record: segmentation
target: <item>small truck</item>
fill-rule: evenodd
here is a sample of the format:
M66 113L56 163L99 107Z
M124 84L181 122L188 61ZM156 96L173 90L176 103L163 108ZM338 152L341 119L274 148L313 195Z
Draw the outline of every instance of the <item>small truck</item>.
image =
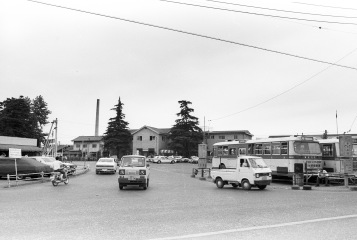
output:
M212 165L211 176L213 181L219 189L224 187L224 185L231 184L235 188L239 186L246 190L250 190L252 186L253 187L257 187L262 190L266 188L266 186L270 184L272 180L272 172L261 157L249 156L238 156L234 158L222 159L222 157L214 157L212 160Z

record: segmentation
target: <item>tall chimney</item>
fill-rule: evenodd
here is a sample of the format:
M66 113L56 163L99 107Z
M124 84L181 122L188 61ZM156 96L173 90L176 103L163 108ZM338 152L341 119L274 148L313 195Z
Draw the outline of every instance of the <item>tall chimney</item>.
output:
M97 100L96 112L96 116L95 131L95 136L98 136L99 122L99 104L100 100L98 98Z

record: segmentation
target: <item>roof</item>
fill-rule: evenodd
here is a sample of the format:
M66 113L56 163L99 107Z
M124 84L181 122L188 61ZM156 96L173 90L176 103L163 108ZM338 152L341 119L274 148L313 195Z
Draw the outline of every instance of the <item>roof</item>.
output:
M144 126L139 129L130 133L133 135L136 134L138 132L139 132L144 129L148 129L158 134L168 134L171 129L172 128L156 128L148 126L144 125L146 126Z
M76 140L76 142L80 141L80 142L84 141L83 142L93 141L91 142L97 142L102 141L103 137L104 136L80 136L72 140L74 143Z
M42 150L42 149L36 146L21 145L7 144L0 144L0 150L1 150L5 151L4 150L8 151L10 147L11 148L15 148L23 150L21 151L30 152L41 152Z
M205 133L214 134L232 134L243 133L247 135L253 136L253 134L252 134L247 130L231 130L227 131L213 131L207 132Z

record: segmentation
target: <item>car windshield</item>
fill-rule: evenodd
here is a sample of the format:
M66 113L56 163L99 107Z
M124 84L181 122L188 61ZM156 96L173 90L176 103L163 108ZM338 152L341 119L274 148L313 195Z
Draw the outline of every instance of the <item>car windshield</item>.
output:
M144 167L145 165L145 158L141 157L123 157L121 162L121 166L124 167Z
M262 158L250 158L249 160L250 164L252 167L253 168L268 168L268 167Z
M100 159L97 161L102 162L113 162L113 159Z
M48 158L44 158L42 159L46 162L53 162L56 160L54 159Z

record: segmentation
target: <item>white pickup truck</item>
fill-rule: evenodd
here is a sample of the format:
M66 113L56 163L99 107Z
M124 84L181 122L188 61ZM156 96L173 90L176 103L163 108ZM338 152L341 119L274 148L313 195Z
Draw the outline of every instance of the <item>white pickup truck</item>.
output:
M214 157L212 160L212 165L211 176L214 182L218 188L223 188L227 184L231 184L234 188L239 186L246 190L250 190L252 186L255 186L262 190L266 188L266 186L270 184L272 179L271 175L272 171L266 164L262 158L253 156L239 156L235 158L224 159L225 164L222 164L222 158L218 157Z

